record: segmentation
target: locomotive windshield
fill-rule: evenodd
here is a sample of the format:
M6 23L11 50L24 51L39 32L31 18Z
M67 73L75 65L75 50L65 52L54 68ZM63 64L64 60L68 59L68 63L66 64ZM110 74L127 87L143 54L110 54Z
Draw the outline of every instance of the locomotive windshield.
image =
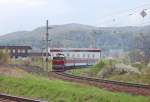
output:
M64 60L65 59L64 54L62 54L58 53L58 55L57 53L55 57L53 57L53 60Z
M53 57L53 60L62 60L66 58L63 57Z

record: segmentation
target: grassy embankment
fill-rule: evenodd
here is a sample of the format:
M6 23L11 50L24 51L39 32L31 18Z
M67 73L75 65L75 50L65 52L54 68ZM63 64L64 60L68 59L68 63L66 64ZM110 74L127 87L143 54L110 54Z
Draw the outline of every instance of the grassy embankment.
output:
M128 94L122 93L115 93L107 91L103 89L99 89L94 87L88 86L82 84L78 84L69 82L65 82L60 80L52 79L54 80L49 80L46 78L35 75L32 75L25 72L23 75L23 71L21 71L21 74L17 73L20 75L15 75L15 77L14 78L12 74L11 77L9 74L5 75L0 74L0 91L1 93L5 93L13 95L29 97L32 98L45 100L51 102L149 102L149 98L148 97L140 96L133 96ZM18 67L17 70L19 70ZM7 73L6 70L5 73Z
M75 84L58 80L48 80L43 78L30 76L30 77L17 78L13 77L7 77L1 76L0 79L0 92L2 92L15 95L30 97L34 98L38 98L49 101L60 102L148 102L149 100L148 98L140 96L133 96L122 93L114 93L99 89L92 87Z

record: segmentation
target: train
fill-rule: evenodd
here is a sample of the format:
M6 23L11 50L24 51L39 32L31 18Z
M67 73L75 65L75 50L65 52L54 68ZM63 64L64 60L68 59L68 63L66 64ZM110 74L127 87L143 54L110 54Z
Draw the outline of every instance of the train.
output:
M75 68L84 67L90 66L96 64L100 59L101 55L101 51L100 49L84 48L53 48L49 50L52 58L52 70L55 71L63 71Z

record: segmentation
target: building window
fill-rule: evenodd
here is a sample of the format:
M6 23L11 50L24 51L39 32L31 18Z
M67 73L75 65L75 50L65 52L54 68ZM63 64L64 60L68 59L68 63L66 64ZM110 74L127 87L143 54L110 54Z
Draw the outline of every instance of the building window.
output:
M14 54L16 52L14 48L13 51Z
M95 58L95 54L93 54L92 57Z
M88 58L90 58L90 54L88 54Z
M20 51L22 50L18 49L18 53L22 52Z
M22 49L22 53L25 53L25 51L26 50Z
M68 58L69 57L69 53L67 53Z
M83 54L83 58L85 58L85 54Z
M72 54L73 59L75 56L75 54Z
M77 54L77 57L80 58L80 54Z
M32 52L30 51L32 50L28 50L28 53Z

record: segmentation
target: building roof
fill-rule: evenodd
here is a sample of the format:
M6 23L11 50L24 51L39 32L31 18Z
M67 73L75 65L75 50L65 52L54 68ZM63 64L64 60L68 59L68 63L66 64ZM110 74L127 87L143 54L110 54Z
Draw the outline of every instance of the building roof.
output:
M101 52L101 50L97 48L49 48L49 51L52 52Z
M0 46L0 49L17 49L15 48L20 49L32 49L31 46Z
M38 52L31 52L27 55L30 56L46 56L46 53ZM48 55L49 56L50 56L49 52Z

